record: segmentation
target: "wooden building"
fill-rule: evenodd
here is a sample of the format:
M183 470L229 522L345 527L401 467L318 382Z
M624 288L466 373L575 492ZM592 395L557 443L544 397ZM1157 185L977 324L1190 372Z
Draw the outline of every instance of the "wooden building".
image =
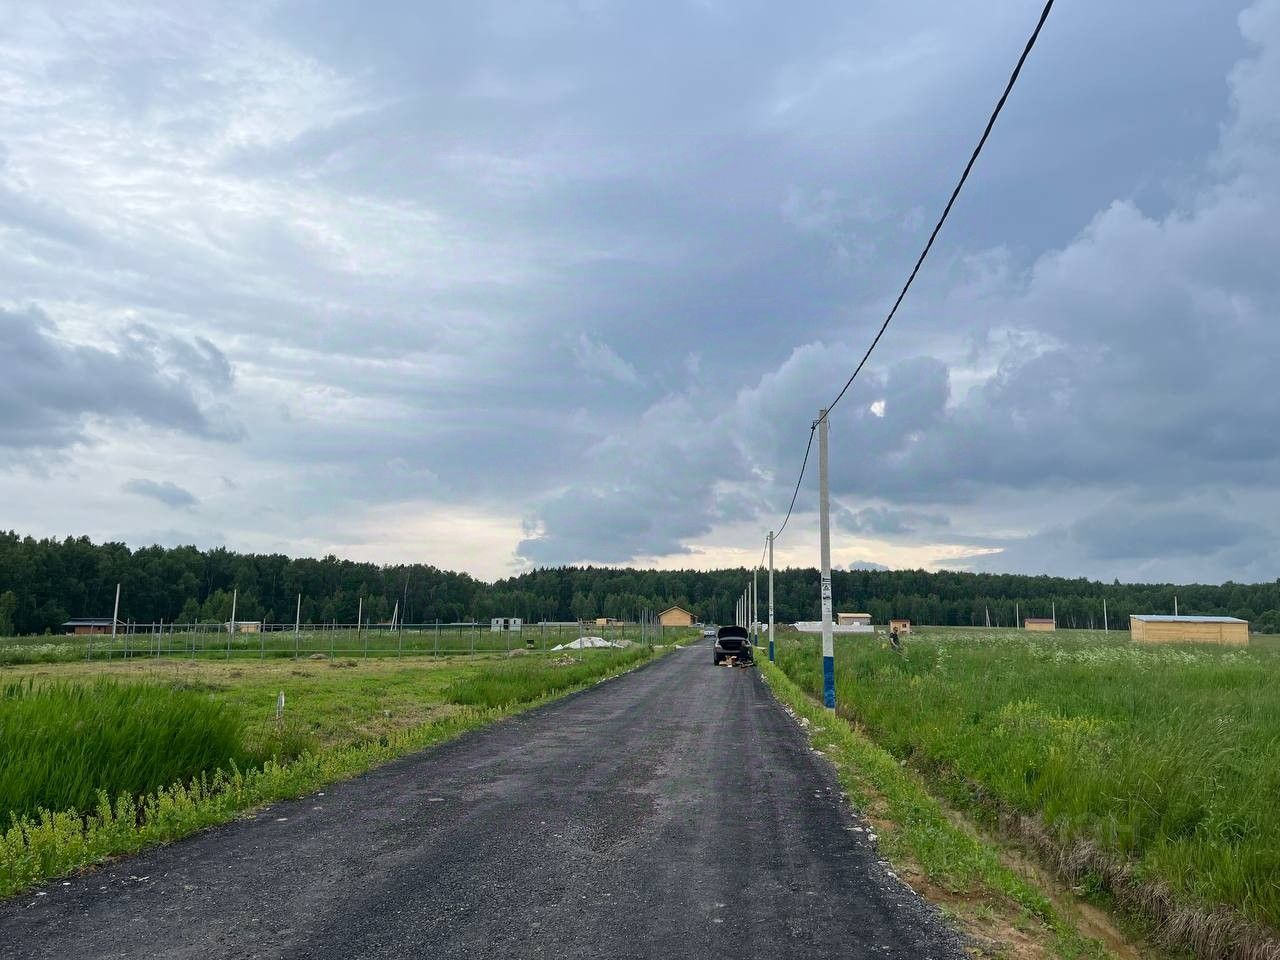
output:
M659 615L659 621L662 627L688 627L693 625L695 621L693 614L677 605L662 611Z
M1051 618L1024 618L1024 628L1029 631L1050 632L1056 631L1056 621Z
M112 618L77 618L66 621L62 626L68 635L99 635L112 633ZM122 622L117 622L116 627L121 633L126 625Z
M1130 615L1131 640L1142 643L1172 643L1185 642L1243 646L1249 643L1249 622L1235 617L1216 616L1186 616Z
M896 630L900 636L911 634L911 620L903 618L894 618L889 620L889 627L890 631Z
M870 613L854 613L842 612L836 614L836 625L845 626L870 626L872 621Z

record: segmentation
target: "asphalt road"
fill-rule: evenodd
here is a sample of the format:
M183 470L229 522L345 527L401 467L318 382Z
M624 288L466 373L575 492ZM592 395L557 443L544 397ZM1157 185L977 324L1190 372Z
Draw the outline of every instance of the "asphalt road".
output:
M961 943L932 909L886 871L864 829L843 803L829 765L814 753L754 670L712 667L709 648L681 650L628 675L293 802L279 804L246 819L0 904L0 958L403 958L414 957L537 958L959 958Z

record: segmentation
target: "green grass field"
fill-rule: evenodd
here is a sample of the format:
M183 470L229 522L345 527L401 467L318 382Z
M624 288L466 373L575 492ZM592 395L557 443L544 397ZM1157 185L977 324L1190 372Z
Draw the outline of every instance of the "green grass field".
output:
M298 794L497 719L523 707L640 664L655 655L647 646L618 650L585 650L566 655L540 654L314 660L198 660L145 658L0 668L0 896L94 861L221 822L254 805ZM276 718L277 697L284 693L283 718Z
M582 635L598 635L640 643L669 643L683 634L669 629L666 639L634 626L548 626L528 625L520 632L493 633L486 624L472 625L441 624L409 627L397 632L376 625L360 631L353 628L329 629L305 627L296 634L291 630L231 634L213 624L200 629L177 630L171 626L156 631L92 636L47 635L0 638L0 666L45 663L67 663L81 660L104 661L147 659L297 659L313 656L368 658L394 658L507 652L522 647L542 652Z
M1011 630L923 629L909 639L905 658L897 655L879 638L837 637L837 695L840 712L860 722L889 752L919 768L957 805L987 815L1012 811L1035 816L1057 848L1077 858L1079 884L1103 888L1117 865L1128 866L1136 883L1152 891L1167 889L1179 906L1218 908L1280 930L1280 647L1269 637L1246 648L1134 645L1125 633L1063 631L1048 635ZM812 695L822 690L818 639L791 635L781 644L780 667Z

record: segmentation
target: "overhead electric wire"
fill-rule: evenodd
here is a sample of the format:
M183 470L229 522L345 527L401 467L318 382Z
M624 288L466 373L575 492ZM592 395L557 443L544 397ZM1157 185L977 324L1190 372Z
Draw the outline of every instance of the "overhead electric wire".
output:
M893 305L859 364L822 416L826 417L841 400L861 371L894 317L921 268L952 209L991 133L1020 74L1027 59L1037 40L1056 0L1047 0L1039 19L986 125L985 129L931 234Z
M817 426L843 398L864 367L893 319L920 271L981 153L1012 91L1052 9L1055 0L1047 0L1039 18L986 124L985 128L926 243L891 308L861 360L835 398L812 425L800 471L784 521L774 536L774 543L785 529L793 511L806 468Z
M775 532L773 537L775 544L785 529L792 514L805 472L811 450L816 426L816 422L811 429L801 466L786 515L779 529Z

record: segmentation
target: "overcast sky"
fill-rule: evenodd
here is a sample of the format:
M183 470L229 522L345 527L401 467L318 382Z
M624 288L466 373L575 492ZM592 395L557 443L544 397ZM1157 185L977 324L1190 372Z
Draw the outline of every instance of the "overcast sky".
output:
M1040 0L767 3L762 0L286 3L0 2L0 525L23 533L431 563L493 578L545 563L594 562L706 567L751 562L786 508L812 419L860 358L948 194L1039 12ZM932 257L873 361L831 419L835 561L1149 580L1272 580L1280 573L1280 0L1170 0L1158 5L1075 0L1059 5ZM815 470L777 552L779 564L817 565Z

